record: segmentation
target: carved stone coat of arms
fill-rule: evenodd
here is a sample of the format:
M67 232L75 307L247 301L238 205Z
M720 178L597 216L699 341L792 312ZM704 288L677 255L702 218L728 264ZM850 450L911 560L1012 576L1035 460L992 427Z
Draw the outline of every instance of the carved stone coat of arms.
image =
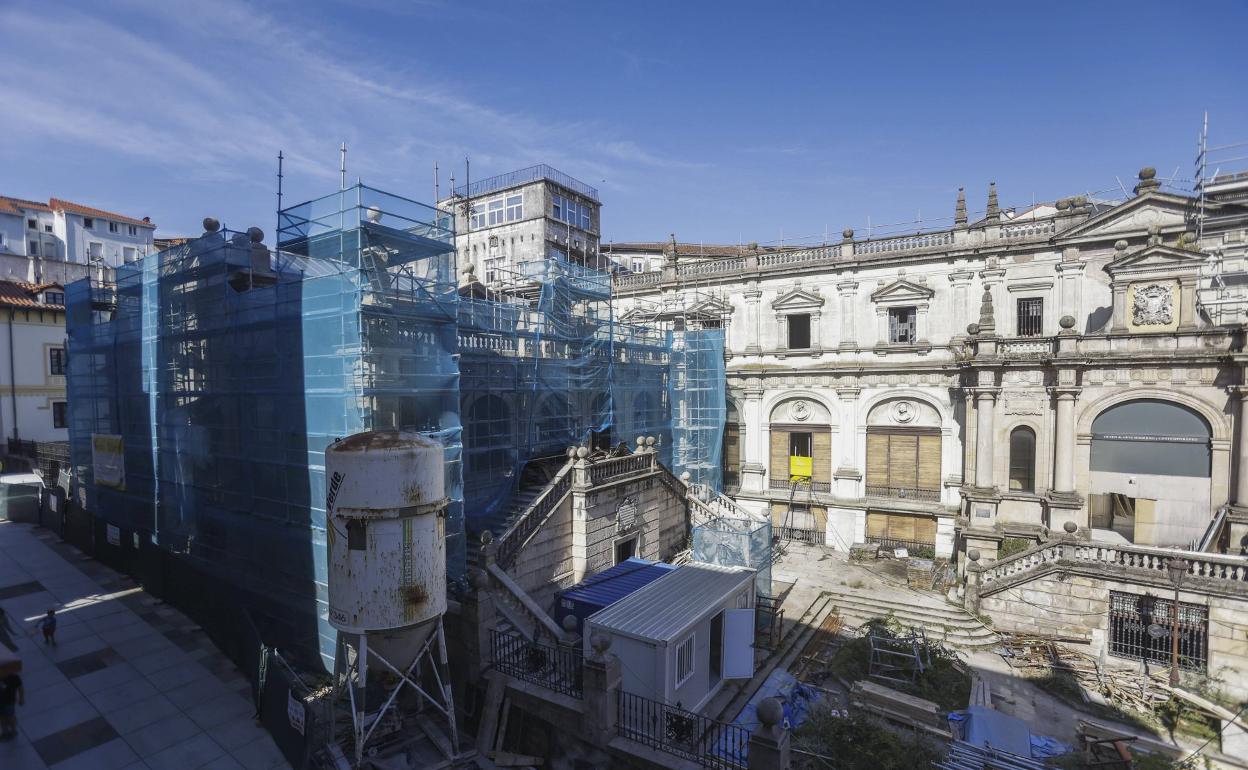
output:
M1161 284L1151 284L1136 289L1134 294L1133 313L1133 323L1140 326L1159 325L1169 325L1172 321L1173 316L1172 303L1172 289L1169 285Z

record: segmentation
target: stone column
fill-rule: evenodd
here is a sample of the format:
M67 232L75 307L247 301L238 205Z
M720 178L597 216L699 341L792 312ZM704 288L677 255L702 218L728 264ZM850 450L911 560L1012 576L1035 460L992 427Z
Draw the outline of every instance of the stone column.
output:
M760 306L761 292L756 281L750 281L744 293L747 310L745 322L747 327L745 339L744 355L761 355L761 325Z
M760 493L764 490L763 477L766 471L766 466L769 449L767 445L769 439L768 432L765 428L762 407L763 387L756 385L745 387L741 418L745 424L744 449L741 465L741 488L743 492L753 492Z
M780 357L783 358L788 348L788 316L780 313L777 317L777 322L776 326L777 332L777 340L776 349Z
M820 337L821 327L821 312L812 312L809 319L810 335L810 340L809 349L813 357L819 357L822 355L823 347Z
M956 320L952 339L957 340L962 338L966 324L961 322L965 319L967 323L974 320L974 310L970 303L968 292L970 283L974 276L972 272L965 270L961 270L950 274L948 279L952 285L954 293L954 312Z
M1128 287L1124 284L1118 284L1113 286L1112 293L1113 300L1112 309L1113 315L1112 319L1111 332L1118 333L1124 333L1128 332L1127 321L1128 309L1126 300Z
M1248 508L1248 384L1233 387L1239 398L1239 407L1237 415L1238 431L1236 467L1237 475L1234 498L1234 507L1239 508Z
M1057 390L1057 402L1055 426L1055 449L1054 492L1058 494L1073 495L1075 491L1074 469L1075 443L1075 402L1078 391L1074 389Z
M877 323L877 346L886 346L889 342L889 333L887 309L882 307L876 307Z
M928 341L928 319L929 303L924 302L917 305L916 310L916 319L915 342L922 343Z
M783 707L777 698L767 698L759 703L757 710L760 725L751 735L749 743L748 770L788 770L790 766L790 733L781 723L783 719Z
M494 603L488 587L489 579L484 571L473 568L469 573L470 590L466 592L460 600L461 612L461 641L464 647L464 659L467 665L468 682L476 683L484 671L490 666L491 648L490 632L496 627Z
M863 475L857 454L858 446L858 419L857 408L860 389L856 387L843 387L837 389L840 402L840 459L834 475L838 493L844 497L857 497L859 493L858 485Z
M1078 248L1072 248L1063 253L1063 261L1054 267L1059 277L1059 284L1058 317L1069 315L1077 319L1081 318L1080 305L1080 292L1085 263L1078 261Z
M995 435L994 430L995 402L998 388L978 388L976 394L976 405L977 420L975 486L984 489L988 489L994 487L994 477L993 468Z
M601 634L595 634L591 639L592 654L583 660L583 700L585 707L583 714L583 732L589 742L598 747L604 747L615 737L618 718L618 692L622 679L621 661L609 651L611 638Z
M857 347L857 343L855 327L855 313L854 300L857 282L851 281L836 284L840 299L841 330L839 346L842 349L853 349Z
M1196 329L1197 276L1180 278L1179 287L1179 329Z

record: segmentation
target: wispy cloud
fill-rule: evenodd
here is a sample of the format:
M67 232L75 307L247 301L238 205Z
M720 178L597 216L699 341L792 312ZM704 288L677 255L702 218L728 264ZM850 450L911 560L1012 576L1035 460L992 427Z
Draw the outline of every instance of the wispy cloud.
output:
M338 141L351 144L350 173L379 184L423 184L431 160L460 162L471 154L475 168L501 171L539 161L561 166L594 182L609 179L621 186L640 168L690 168L703 165L692 159L666 157L592 118L568 120L500 109L482 99L464 97L469 84L448 82L416 54L399 64L370 55L366 40L352 39L350 31L321 29L301 14L272 15L243 0L219 0L209 5L181 0L124 0L123 12L103 4L49 14L40 4L15 4L0 10L0 23L10 44L0 55L0 98L10 107L5 127L27 141L57 140L129 156L142 163L196 180L243 181L269 186L274 155L281 148L289 160L289 171L310 181L335 177ZM421 3L420 13L437 13L437 3ZM396 7L385 0L369 0L384 9Z

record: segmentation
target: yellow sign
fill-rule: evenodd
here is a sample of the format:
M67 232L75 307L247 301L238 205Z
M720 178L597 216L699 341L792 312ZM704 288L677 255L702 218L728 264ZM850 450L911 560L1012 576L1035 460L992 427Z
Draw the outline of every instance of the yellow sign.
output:
M790 476L791 480L804 479L810 479L813 474L813 457L790 456Z
M110 487L124 491L125 485L124 452L123 437L118 435L92 434L92 445L93 475L95 484Z

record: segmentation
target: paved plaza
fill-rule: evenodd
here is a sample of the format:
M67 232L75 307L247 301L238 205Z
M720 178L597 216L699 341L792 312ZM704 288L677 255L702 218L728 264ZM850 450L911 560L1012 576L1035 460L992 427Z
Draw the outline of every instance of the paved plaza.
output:
M248 680L220 653L193 621L151 596L129 578L85 556L47 531L33 526L0 520L0 602L17 630L26 700L17 710L20 733L16 739L0 743L0 767L4 770L111 770L115 768L190 770L197 768L264 770L289 767L266 731L257 725ZM58 609L57 646L45 646L35 623L50 608Z

